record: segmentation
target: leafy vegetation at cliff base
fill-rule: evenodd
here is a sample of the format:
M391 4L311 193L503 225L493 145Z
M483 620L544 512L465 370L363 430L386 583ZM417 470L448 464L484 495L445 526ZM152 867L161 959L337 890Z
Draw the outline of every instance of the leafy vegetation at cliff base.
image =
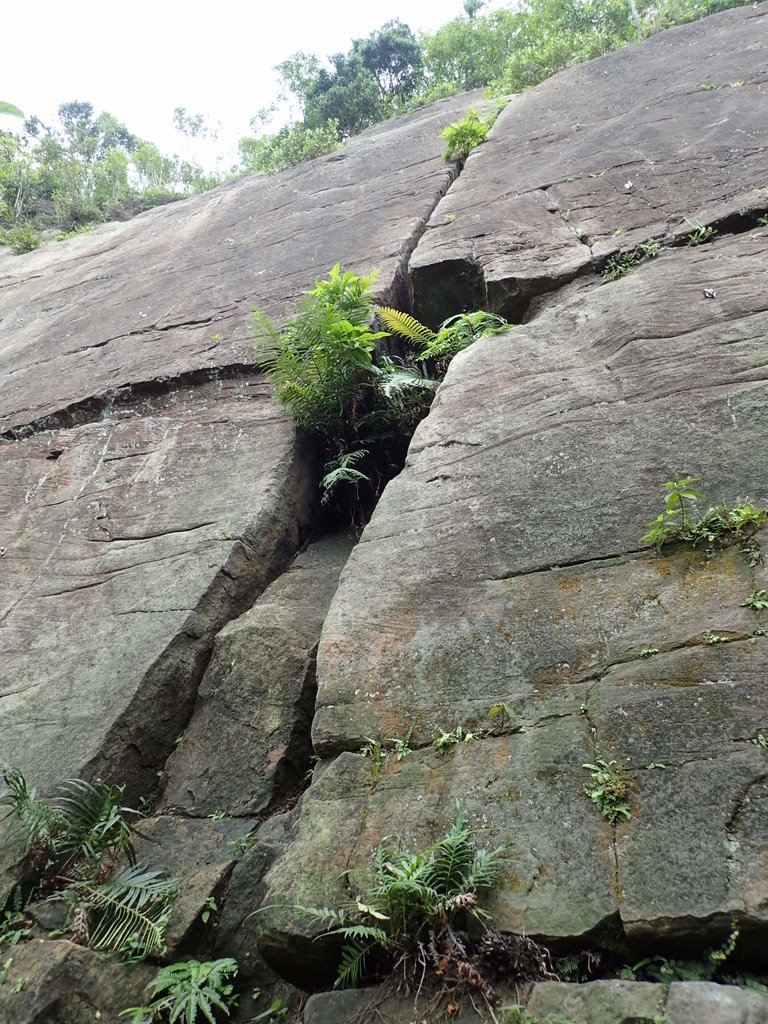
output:
M177 891L173 881L137 862L128 817L137 813L120 805L121 789L101 782L92 783L77 779L64 782L57 797L43 802L21 772L8 765L0 765L0 774L6 786L0 794L0 809L5 812L0 819L8 836L19 844L25 856L25 878L11 907L18 912L31 901L42 899L60 900L68 907L67 928L71 940L98 951L116 953L131 960L163 952L163 936ZM5 898L6 924L9 899Z
M355 985L370 976L397 971L414 990L421 985L426 972L442 984L452 981L488 998L493 996L488 985L470 958L466 929L470 921L485 922L490 915L479 905L480 895L490 889L502 874L503 850L477 850L473 830L466 825L462 810L457 805L455 819L445 835L421 852L414 853L386 839L375 853L372 886L363 896L340 908L298 908L326 926L328 936L341 936L343 943L337 985Z

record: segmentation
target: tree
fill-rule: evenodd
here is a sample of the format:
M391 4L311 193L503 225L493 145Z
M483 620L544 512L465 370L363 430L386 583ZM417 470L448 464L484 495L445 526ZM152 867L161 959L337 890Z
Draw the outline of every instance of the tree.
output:
M391 108L396 101L407 100L415 90L419 80L423 61L419 43L408 26L396 19L390 21L364 39L353 41L351 54L359 56L363 65L376 79L383 104Z
M478 8L473 8L474 13L454 19L440 28L434 34L422 36L425 79L431 92L438 86L449 86L458 91L485 87L502 76L509 53L513 50L520 27L521 16L504 9L487 15L476 16Z

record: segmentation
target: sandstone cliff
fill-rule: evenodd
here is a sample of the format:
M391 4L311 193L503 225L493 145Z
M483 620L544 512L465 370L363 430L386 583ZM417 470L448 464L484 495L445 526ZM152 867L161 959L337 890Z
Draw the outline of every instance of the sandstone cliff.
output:
M638 540L659 510L662 481L697 475L711 503L748 497L768 506L768 78L768 5L758 3L683 27L559 75L510 102L461 172L443 162L439 131L483 98L460 96L368 131L339 152L271 179L253 178L0 265L0 665L0 759L16 764L44 791L66 777L107 778L153 804L144 826L149 856L181 879L169 955L236 955L244 979L285 992L285 980L310 992L333 982L336 952L291 905L334 906L362 889L378 842L395 831L416 849L445 827L458 800L489 846L506 845L509 869L488 903L496 927L560 948L634 962L647 953L698 955L738 928L745 961L764 972L768 907L768 696L768 625L744 600L768 585L768 530L756 532L746 557L738 545L708 552L679 545L660 554ZM335 262L361 273L380 267L380 297L433 323L462 308L489 308L521 323L514 331L483 340L457 357L361 539L315 537L317 454L272 401L246 341L245 314L254 305L279 318ZM768 997L720 985L605 982L536 985L529 1011L587 1024L768 1021ZM14 952L15 971L36 980L19 994L0 986L0 1013L13 1022L104 1020L138 999L147 972L117 984L89 951L51 940ZM632 816L610 824L587 799L583 765L600 757L625 767ZM316 994L306 1008L307 1024L353 1019L369 995ZM514 710L513 726L437 752L431 742L441 730L487 731L489 708L501 702ZM364 744L410 738L411 754L386 760L373 783ZM382 995L378 1011L386 1020L410 1022L414 1006ZM293 807L313 751L321 759L309 787ZM602 274L620 260L629 272L610 282ZM212 922L200 915L211 897L220 911Z

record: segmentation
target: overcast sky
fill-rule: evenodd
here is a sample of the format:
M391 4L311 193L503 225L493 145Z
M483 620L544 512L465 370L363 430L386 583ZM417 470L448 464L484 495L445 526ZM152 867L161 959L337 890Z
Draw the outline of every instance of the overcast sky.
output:
M39 0L34 5L5 3L2 18L4 42L0 71L0 99L16 104L28 116L35 113L45 121L63 101L91 101L96 111L109 110L133 132L169 151L180 148L179 137L172 129L172 112L177 105L222 123L226 140L249 134L248 119L274 99L277 86L272 66L299 49L323 56L348 49L352 39L364 36L396 17L415 30L431 31L463 12L462 0L384 0L383 4L361 0L253 0L249 3L215 0L198 7L175 0L129 0L120 4L96 0ZM509 5L505 0L490 0L486 11ZM16 128L18 123L0 117L0 128Z

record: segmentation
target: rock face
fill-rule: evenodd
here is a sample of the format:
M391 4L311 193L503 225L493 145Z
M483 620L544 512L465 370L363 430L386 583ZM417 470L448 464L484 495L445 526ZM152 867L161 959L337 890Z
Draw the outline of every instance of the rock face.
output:
M373 129L340 152L272 179L247 178L185 203L159 209L126 224L110 226L67 245L4 262L0 270L3 387L0 402L0 543L3 553L0 587L0 754L44 787L63 777L96 773L128 785L133 800L149 792L190 717L216 632L250 605L269 582L288 565L312 516L318 474L311 451L295 437L293 426L270 402L265 382L247 364L246 313L254 305L279 318L336 260L363 273L379 266L382 297L400 302L407 285L404 266L431 210L456 173L443 162L439 130L478 97L447 101L386 128Z
M460 804L482 847L506 847L504 875L487 900L496 926L571 950L596 949L618 965L648 955L699 956L737 928L744 960L764 972L768 909L766 625L753 597L768 589L768 529L745 531L730 544L672 545L657 552L639 540L663 507L663 482L695 475L710 504L768 503L768 152L764 117L767 8L763 3L692 24L558 76L511 102L459 177L442 162L439 131L480 99L460 96L366 133L339 153L272 179L251 179L1 267L0 534L0 753L44 788L78 773L127 783L130 798L164 788L146 848L187 886L175 910L171 955L236 955L244 980L278 992L276 974L307 990L333 981L339 940L316 942L321 927L294 907L337 907L366 893L374 851L387 836L422 850L446 830ZM526 321L459 354L359 544L329 539L296 555L315 516L316 455L274 405L245 345L245 313L252 304L277 317L334 262L361 273L380 266L381 297L431 320L480 304ZM768 1021L764 996L720 986L606 981L587 985L537 984L528 1007L535 1021L561 1017L582 1024ZM610 822L590 799L595 763L609 765L625 790L628 815ZM307 1024L359 1018L366 996L332 994L307 1004ZM386 996L386 1019L413 1021L414 1006ZM318 763L310 787L298 795L309 758L309 723ZM397 740L410 742L410 754L363 756ZM202 919L213 898L220 918L214 935Z
M519 319L533 297L604 265L609 257L656 238L666 244L684 244L697 226L712 225L724 232L750 227L765 208L765 124L761 110L765 97L763 71L766 65L765 5L752 7L681 27L559 74L528 93L514 97L499 116L488 143L470 156L465 173L435 210L411 263L419 316L438 322L466 302Z
M315 655L321 627L337 585L339 574L355 542L351 536L327 538L309 547L261 596L251 609L220 632L200 690L194 716L168 766L169 779L163 799L196 815L255 814L264 811L273 799L300 786L311 753L310 730L316 693Z
M768 197L752 187L768 176L765 127L755 121L765 58L765 7L737 11L676 31L557 77L514 101L436 212L412 260L417 302L429 309L428 277L448 282L443 295L461 295L451 276L459 258L483 269L492 306L491 281L507 294L551 291L578 272L583 278L547 297L526 325L480 342L456 358L429 414L414 436L405 470L387 489L345 570L325 624L318 653L318 703L313 728L315 748L332 763L303 801L294 842L267 876L267 904L335 905L364 889L371 853L393 825L415 851L443 833L457 798L491 845L509 844L510 877L489 900L497 927L551 940L578 939L617 949L675 942L694 951L721 939L735 919L746 932L766 932L765 829L759 822L765 794L766 753L760 738L768 707L763 684L768 646L759 614L743 604L754 588L766 589L766 530L748 548L652 550L638 540L663 506L663 481L697 475L711 505L749 497L768 505L768 393L765 338L768 331L768 230L756 220ZM708 245L668 248L611 284L594 274L610 247L590 253L563 219L542 210L541 221L570 234L581 263L564 272L549 232L531 228L528 247L510 244L508 230L529 230L516 205L553 178L552 165L586 185L588 147L596 174L613 165L633 189L596 177L602 196L591 213L608 230L608 194L632 211L630 245L670 224L669 244L687 217L721 225ZM624 770L632 817L611 826L586 797L587 765L601 757ZM488 729L487 710L501 701L514 709L513 729L436 754L428 745L439 731ZM366 740L406 737L418 748L402 762L391 761L372 788L369 763L356 754ZM262 915L262 945L275 964L306 924L279 910ZM683 96L720 66L697 58L715 48L734 55L744 85ZM632 79L632 108L620 110L614 90L633 54L644 70ZM743 140L725 151L720 134L700 129L706 115ZM660 193L655 184L671 163L674 181L695 180L693 192L674 185ZM675 52L684 68L678 82L658 73ZM556 140L545 129L567 95L566 113ZM615 84L584 93L584 84L605 79ZM445 228L439 222L446 210L458 212ZM532 156L549 145L549 164Z

